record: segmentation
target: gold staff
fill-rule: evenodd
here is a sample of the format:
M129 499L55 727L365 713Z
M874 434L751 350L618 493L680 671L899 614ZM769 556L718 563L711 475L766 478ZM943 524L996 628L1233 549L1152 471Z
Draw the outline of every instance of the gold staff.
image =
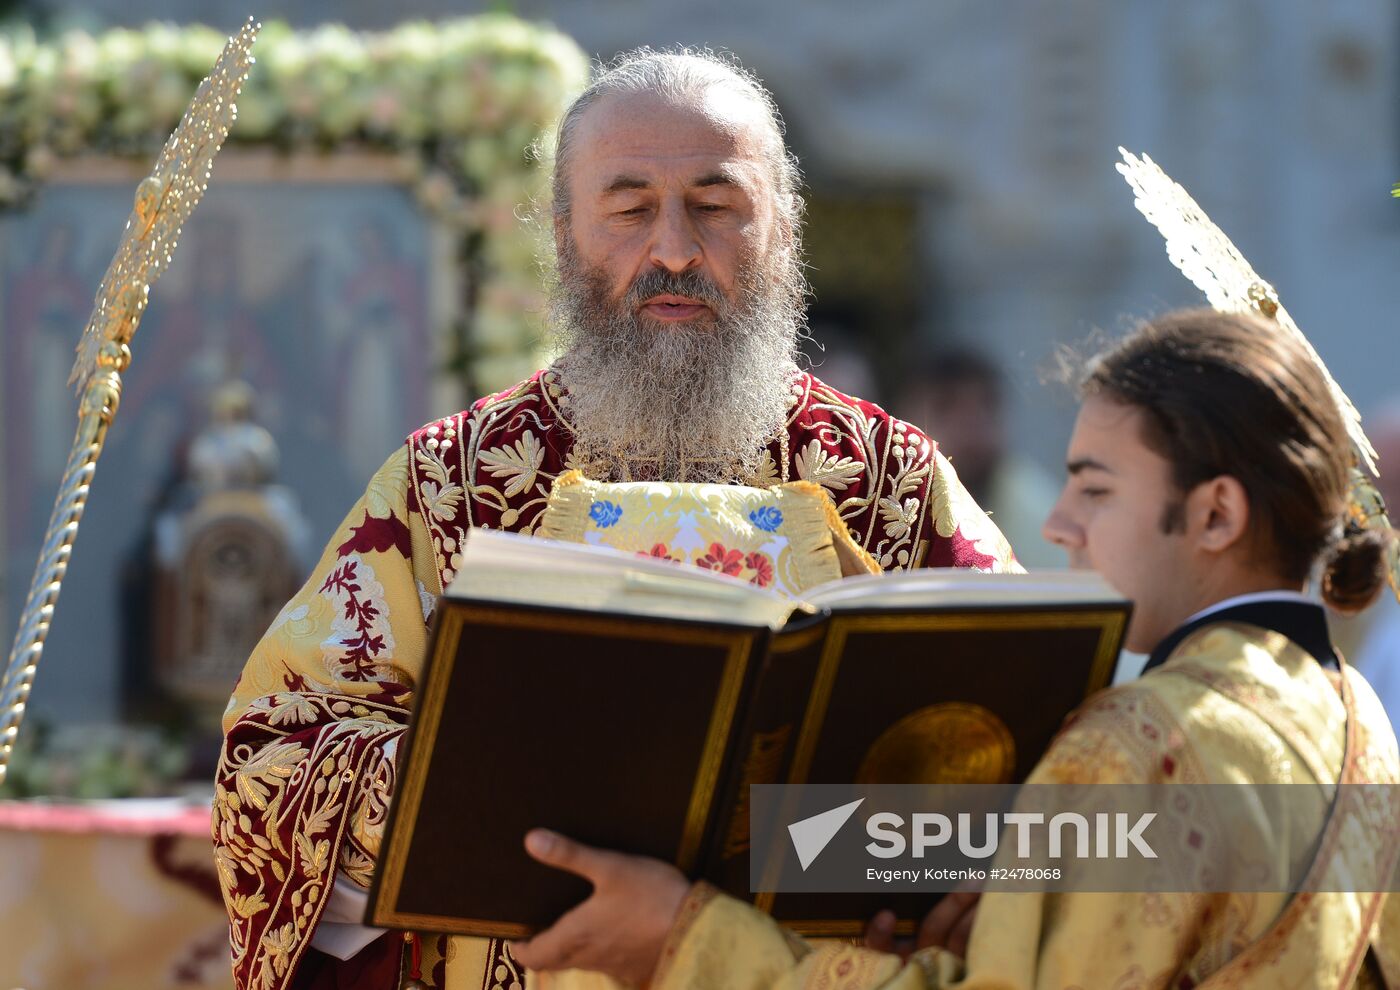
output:
M152 173L139 184L121 242L96 295L95 306L77 349L78 356L69 381L80 394L79 423L0 688L0 784L4 778L64 577L97 462L119 404L123 374L132 359L129 344L147 305L150 287L171 262L181 229L206 189L213 162L236 116L235 100L254 60L249 53L260 26L251 19L230 39L159 156Z
M1122 160L1116 167L1135 192L1135 206L1162 233L1170 261L1205 294L1211 307L1222 312L1258 314L1273 321L1285 333L1297 337L1321 370L1344 420L1352 446L1348 519L1357 529L1390 529L1385 505L1371 478L1379 475L1376 452L1363 431L1359 412L1326 368L1324 362L1280 302L1274 288L1257 274L1228 237L1216 226L1183 187L1176 183L1147 155L1137 156L1119 147ZM1400 541L1391 541L1385 565L1392 590L1400 599Z

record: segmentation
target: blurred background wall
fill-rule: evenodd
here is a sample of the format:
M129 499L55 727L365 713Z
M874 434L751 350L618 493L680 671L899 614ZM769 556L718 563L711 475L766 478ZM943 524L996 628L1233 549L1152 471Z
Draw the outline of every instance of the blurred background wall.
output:
M1397 4L1384 0L1175 0L893 0L864 4L835 0L694 3L675 0L523 0L505 6L522 17L551 21L593 55L607 58L630 46L688 44L730 49L775 92L808 178L813 331L828 350L811 355L817 375L919 421L918 381L929 357L955 346L985 353L1001 376L1009 449L1053 492L1075 405L1067 394L1040 385L1038 372L1057 343L1081 341L1092 329L1120 330L1130 319L1202 300L1169 264L1157 233L1134 211L1130 193L1113 168L1119 145L1150 154L1194 195L1278 292L1359 407L1371 409L1396 392L1400 357L1400 205L1388 193L1400 176ZM8 5L10 16L56 27L138 25L153 19L208 23L229 31L248 13L308 27L331 20L366 29L384 29L404 19L453 16L502 6L427 0L231 4L224 0L88 0ZM306 489L302 503L331 500L338 514L354 492ZM1017 544L1034 563L1054 563L1057 555L1028 539ZM86 717L100 718L108 710L99 690L79 706ZM53 703L59 691L41 678L36 698ZM939 438L939 422L919 422Z

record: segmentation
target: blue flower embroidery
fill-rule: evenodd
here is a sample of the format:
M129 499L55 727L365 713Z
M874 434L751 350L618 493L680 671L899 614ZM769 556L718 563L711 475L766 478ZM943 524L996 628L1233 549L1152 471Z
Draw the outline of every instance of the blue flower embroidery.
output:
M616 524L622 514L622 507L610 501L601 501L592 505L589 511L590 517L599 528L608 528Z
M765 506L750 512L748 517L751 522L760 529L767 532L775 532L783 522L783 516L780 510L771 506Z

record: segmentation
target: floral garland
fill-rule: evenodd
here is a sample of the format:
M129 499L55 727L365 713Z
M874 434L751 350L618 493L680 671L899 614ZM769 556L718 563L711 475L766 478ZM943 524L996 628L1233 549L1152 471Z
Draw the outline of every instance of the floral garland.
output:
M393 153L423 208L457 232L469 285L452 366L470 393L506 387L536 368L541 305L535 236L517 213L543 191L544 174L529 152L550 140L554 120L587 82L588 60L573 40L555 30L498 13L436 23L412 22L383 33L363 33L335 24L299 32L278 21L264 25L256 50L257 63L244 90L230 144L269 146L291 152L359 148ZM74 31L48 42L23 31L0 37L0 207L23 206L61 158L92 153L153 157L177 122L193 90L217 57L226 38L212 27L155 24L142 30L114 29L97 36Z

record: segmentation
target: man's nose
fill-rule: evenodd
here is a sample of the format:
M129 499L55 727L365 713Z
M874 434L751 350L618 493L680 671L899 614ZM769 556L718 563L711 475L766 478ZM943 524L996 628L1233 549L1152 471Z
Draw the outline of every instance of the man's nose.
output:
M1084 535L1082 529L1064 510L1058 502L1052 509L1042 526L1042 535L1046 540L1067 550L1074 550L1084 546Z
M651 249L651 260L653 265L674 273L678 273L700 266L702 258L702 251L692 221L681 205L667 205L659 214Z

